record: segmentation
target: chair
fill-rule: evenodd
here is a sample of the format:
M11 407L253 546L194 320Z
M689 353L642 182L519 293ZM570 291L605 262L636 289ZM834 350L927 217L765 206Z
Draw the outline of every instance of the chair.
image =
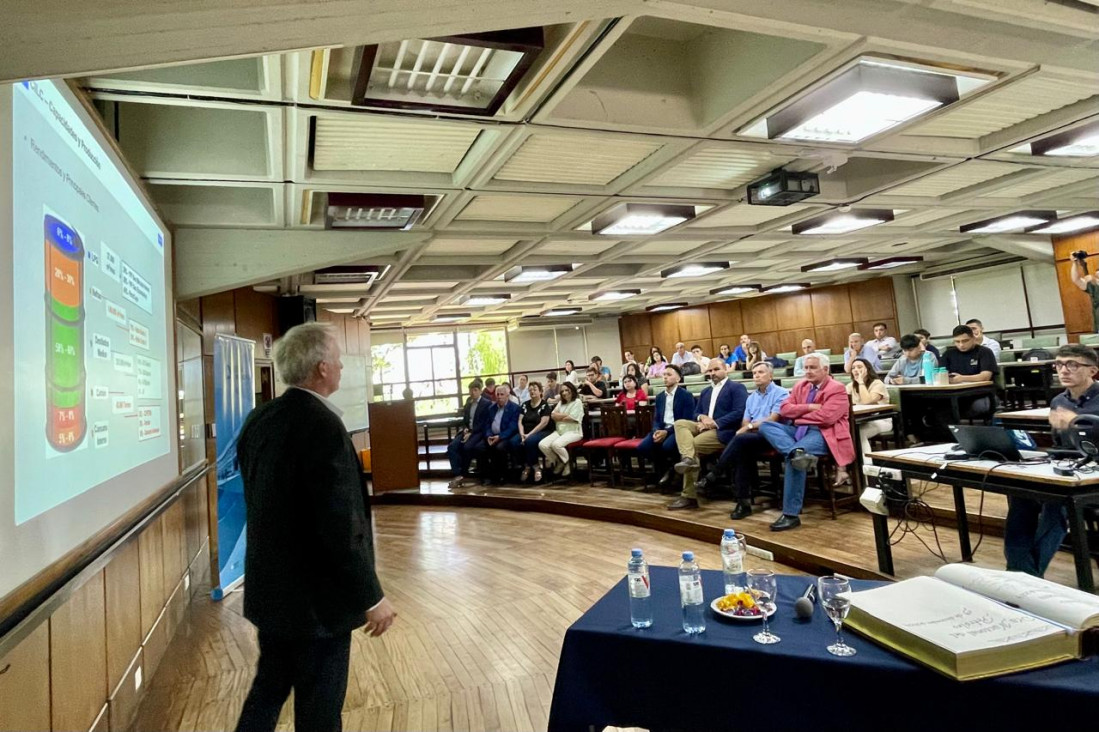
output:
M1005 363L1014 362L1018 360L1018 356L1017 352L1013 351L1001 351L998 355L998 363Z
M588 461L589 484L594 486L596 473L606 475L610 486L614 488L613 447L627 439L627 418L625 406L616 404L602 405L600 410L601 422L601 433L584 442L583 447ZM597 467L597 457L603 457L602 467Z
M619 467L622 482L639 482L644 485L646 478L645 461L637 451L644 437L652 431L652 424L654 407L651 401L637 405L632 426L627 419L628 438L613 445L611 449ZM638 470L634 473L633 462L636 456Z
M847 467L851 479L850 492L837 493L837 487L828 480L826 467L837 467L833 457L830 453L819 457L817 468L818 489L825 497L830 507L831 517L834 521L837 517L837 508L853 503L857 503L862 490L861 482L862 474L862 464L853 463ZM853 405L848 394L849 425L852 440L858 440L857 428L854 421Z
M1099 345L1099 333L1095 334L1084 334L1079 337L1079 343L1082 345L1094 346Z
M1056 335L1043 335L1034 337L1020 339L1020 347L1024 349L1037 348L1056 348L1060 343L1060 336Z

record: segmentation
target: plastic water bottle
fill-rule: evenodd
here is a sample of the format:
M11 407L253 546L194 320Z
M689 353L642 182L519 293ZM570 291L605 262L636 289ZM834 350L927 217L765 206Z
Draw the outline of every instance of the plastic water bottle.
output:
M935 364L933 355L929 352L925 351L922 357L922 367L923 383L929 385L934 383Z
M633 548L631 554L631 558L628 563L628 586L630 598L630 605L631 623L636 628L649 628L652 624L651 589L649 571L641 549Z
M734 529L725 529L720 543L724 578L725 593L729 594L745 587L744 554L744 549L741 537L738 537Z
M679 568L679 581L684 631L689 634L697 634L705 631L704 603L700 569L695 561L693 552L687 551L682 554L682 561Z

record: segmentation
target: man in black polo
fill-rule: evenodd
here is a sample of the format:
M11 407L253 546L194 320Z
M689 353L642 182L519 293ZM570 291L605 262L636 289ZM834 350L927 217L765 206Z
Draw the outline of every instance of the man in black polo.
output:
M1064 506L1054 503L1043 503L1029 498L1011 497L1009 501L1009 509L1005 524L1004 549L1007 569L1042 576L1066 535L1067 523ZM1066 391L1053 398L1049 418L1055 441L1060 446L1069 444L1067 430L1073 418L1078 414L1099 414L1099 384L1095 380L1099 367L1099 358L1091 348L1077 344L1062 346L1056 354L1055 368Z
M997 359L991 350L978 344L969 326L960 325L953 329L953 347L944 350L938 366L947 368L950 384L992 381L999 370ZM962 418L975 419L991 416L995 408L994 399L990 396L959 398L959 413ZM949 430L951 415L950 410L936 409L929 412L928 419L934 432L934 439L950 442L952 436Z

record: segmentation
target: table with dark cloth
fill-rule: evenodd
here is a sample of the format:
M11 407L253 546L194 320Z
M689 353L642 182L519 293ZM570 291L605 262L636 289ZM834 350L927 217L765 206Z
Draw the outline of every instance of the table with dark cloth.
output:
M683 631L676 568L651 567L654 626L638 630L631 626L625 577L566 631L548 720L550 731L601 730L607 725L644 727L650 730L725 730L747 725L768 730L806 729L819 730L997 730L1090 727L1099 709L1099 661L1096 657L1016 674L964 683L949 679L846 630L844 639L859 651L855 657L839 658L826 652L835 632L819 604L809 622L797 620L792 605L815 577L779 576L778 610L770 625L783 641L766 647L751 640L762 624L718 619L707 606L705 633L691 638ZM702 575L706 604L723 593L722 573L708 570ZM852 580L853 589L866 589L882 583Z

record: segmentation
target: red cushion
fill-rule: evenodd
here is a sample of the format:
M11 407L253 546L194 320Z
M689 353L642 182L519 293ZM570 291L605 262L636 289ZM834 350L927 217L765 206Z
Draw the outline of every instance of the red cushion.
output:
M590 449L605 449L613 447L624 441L624 437L604 437L590 440L584 443L583 446Z
M584 447L591 441L582 440L572 443L571 443L565 447L569 451L580 448Z
M644 438L633 438L635 439L630 439L620 442L614 446L614 450L637 450Z

